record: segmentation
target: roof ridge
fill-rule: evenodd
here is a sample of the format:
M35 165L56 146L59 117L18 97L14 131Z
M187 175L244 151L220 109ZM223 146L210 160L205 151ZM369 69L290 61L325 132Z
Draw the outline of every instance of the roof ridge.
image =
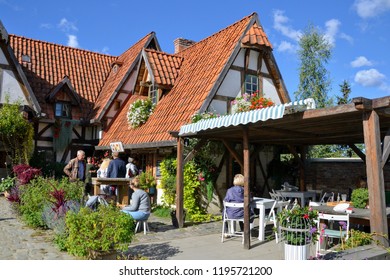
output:
M160 51L152 49L144 48L144 50L149 52L153 52L166 55L173 56L180 58L183 58L183 56L179 55L176 53L173 54L162 51Z
M246 16L243 18L218 31L207 37L195 43L179 52L177 53L179 54L207 40L208 40L213 37L240 23L243 21L248 19L258 14L255 12L254 12L247 16Z
M62 47L83 52L90 53L98 55L110 57L115 58L119 57L118 56L100 53L101 52L96 52L85 49L68 46L57 43L50 42L38 39L29 38L27 37L14 34L9 34L9 36L10 36L36 42L55 46L58 47Z

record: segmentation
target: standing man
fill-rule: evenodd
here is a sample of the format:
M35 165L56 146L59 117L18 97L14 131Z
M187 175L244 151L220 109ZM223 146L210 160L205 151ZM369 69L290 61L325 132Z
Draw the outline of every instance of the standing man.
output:
M95 166L92 162L92 157L87 157L86 171L85 186L85 195L91 194L92 188L92 177L94 177L96 176L96 170ZM94 176L91 175L95 174Z
M79 150L78 149L76 158L71 159L67 165L65 166L63 170L65 174L69 177L70 181L73 182L77 180L83 181L84 183L86 176L86 170L85 153L83 150Z
M126 176L126 163L120 158L119 157L119 152L113 152L112 154L113 160L110 161L107 170L107 178L125 178ZM116 194L116 186L111 186L110 189L110 194L112 195Z

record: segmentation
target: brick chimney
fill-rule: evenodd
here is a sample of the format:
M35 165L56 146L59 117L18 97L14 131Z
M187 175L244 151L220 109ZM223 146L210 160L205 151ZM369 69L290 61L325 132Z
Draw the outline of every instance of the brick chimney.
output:
M174 40L175 54L187 48L196 43L195 41L190 40L182 38L178 38Z

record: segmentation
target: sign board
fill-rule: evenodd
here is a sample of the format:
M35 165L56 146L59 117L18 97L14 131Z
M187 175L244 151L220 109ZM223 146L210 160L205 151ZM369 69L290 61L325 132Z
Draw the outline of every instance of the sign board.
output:
M110 142L111 151L114 152L124 152L124 150L122 142L112 142L111 144Z

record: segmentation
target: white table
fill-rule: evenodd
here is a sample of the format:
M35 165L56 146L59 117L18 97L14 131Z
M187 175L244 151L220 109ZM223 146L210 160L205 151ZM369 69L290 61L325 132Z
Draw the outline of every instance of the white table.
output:
M265 210L267 209L271 209L275 201L275 200L267 198L264 198L254 197L251 203L251 206L255 208L259 209L259 234L258 238L260 241L264 241L265 229L264 223L265 221Z
M303 206L308 205L308 200L316 201L316 192L314 191L288 191L276 190L276 192L280 194L285 198L289 199L290 198L298 198L300 201L300 205Z

